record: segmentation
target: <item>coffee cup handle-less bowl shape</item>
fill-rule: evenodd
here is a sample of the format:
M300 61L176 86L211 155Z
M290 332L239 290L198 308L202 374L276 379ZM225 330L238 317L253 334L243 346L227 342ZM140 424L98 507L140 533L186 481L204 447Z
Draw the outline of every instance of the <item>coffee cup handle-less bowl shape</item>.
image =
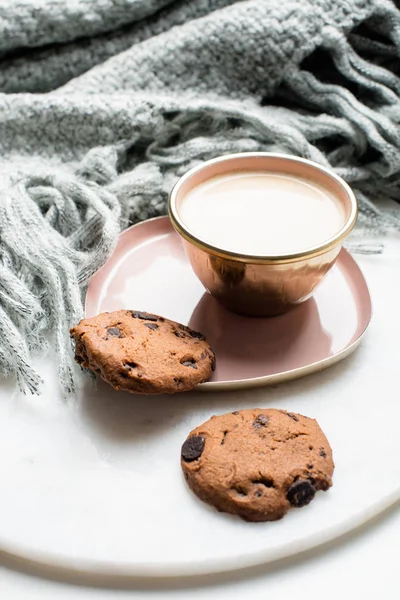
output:
M342 179L327 169L310 161L291 156L265 153L249 153L225 156L205 162L185 174L174 187L169 198L169 215L173 226L182 239L193 270L208 292L212 295L225 307L237 313L252 316L273 316L281 314L310 298L336 260L343 243L355 225L357 217L357 203L352 190ZM342 227L329 239L318 245L304 248L286 254L254 255L239 253L216 246L197 236L185 223L181 215L181 207L186 195L195 187L217 176L238 171L255 171L287 174L291 176L309 180L319 185L335 196L343 209L344 218Z

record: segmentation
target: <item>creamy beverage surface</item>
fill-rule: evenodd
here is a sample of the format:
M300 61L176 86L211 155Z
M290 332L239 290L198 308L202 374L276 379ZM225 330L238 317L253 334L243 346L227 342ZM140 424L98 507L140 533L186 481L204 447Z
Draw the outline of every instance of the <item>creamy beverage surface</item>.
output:
M285 173L254 171L228 173L212 178L195 187L182 199L179 210L180 217L187 227L195 235L210 244L231 252L256 255L279 255L302 251L326 242L342 228L345 222L344 210L340 202L332 193L315 182Z

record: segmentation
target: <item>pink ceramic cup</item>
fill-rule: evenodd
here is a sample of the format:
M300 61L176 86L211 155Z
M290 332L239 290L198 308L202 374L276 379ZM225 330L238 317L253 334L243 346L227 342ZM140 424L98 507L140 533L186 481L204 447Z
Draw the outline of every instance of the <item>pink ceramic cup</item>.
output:
M357 218L357 203L353 192L343 180L331 171L320 165L294 156L266 153L247 153L224 156L205 162L186 173L175 185L169 196L169 215L174 228L182 238L194 272L207 290L227 308L237 313L252 316L271 316L283 313L292 307L308 299L333 265L344 241L353 229ZM322 244L287 254L263 256L227 251L220 247L211 245L199 237L185 225L180 214L180 207L187 193L196 186L215 176L245 170L284 173L314 182L335 196L343 207L344 219L343 225L334 236Z

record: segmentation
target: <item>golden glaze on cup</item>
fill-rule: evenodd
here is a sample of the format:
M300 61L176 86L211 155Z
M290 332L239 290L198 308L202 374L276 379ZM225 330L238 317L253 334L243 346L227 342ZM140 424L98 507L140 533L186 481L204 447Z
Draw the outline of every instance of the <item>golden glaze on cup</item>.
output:
M357 202L351 189L340 177L322 166L307 160L288 155L265 153L247 153L224 156L205 162L186 173L175 185L169 197L169 215L174 228L181 236L194 271L207 290L227 308L237 313L253 316L271 316L283 313L292 307L308 299L334 263L344 241L355 225L357 217ZM180 203L192 188L213 177L231 172L253 170L286 173L313 181L335 195L344 208L345 220L343 227L330 239L323 244L295 253L280 255L258 256L229 252L209 244L199 238L185 226L179 215Z

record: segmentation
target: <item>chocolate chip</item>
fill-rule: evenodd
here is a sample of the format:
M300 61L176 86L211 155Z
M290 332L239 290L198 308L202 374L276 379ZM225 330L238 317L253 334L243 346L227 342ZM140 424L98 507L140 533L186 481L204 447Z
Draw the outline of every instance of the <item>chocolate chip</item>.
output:
M256 490L255 492L255 496L257 497L261 497L262 495L262 491L260 490Z
M274 487L274 483L272 479L264 477L261 477L261 478L254 480L252 480L252 483L255 484L259 484L264 486L268 488L270 488Z
M289 417L295 421L299 421L298 417L293 413L289 412L286 413L288 417Z
M181 361L181 364L186 367L190 367L196 370L198 369L198 367L195 360L193 359L186 359L188 360Z
M160 327L157 324L153 323L144 323L144 325L148 328L152 330L156 330Z
M107 329L107 335L113 337L124 337L121 331L118 327L112 327Z
M125 368L128 369L128 370L137 368L138 365L136 363L132 362L125 362L124 365Z
M181 385L183 381L182 379L174 377L173 380L177 385Z
M322 448L320 448L319 455L324 458L326 458L327 455L324 449Z
M228 431L224 431L223 433L223 437L221 441L221 445L224 445L226 436L227 436Z
M192 436L187 439L182 446L181 454L182 459L186 462L191 462L197 460L201 456L204 449L205 443L204 437L200 436Z
M234 415L239 415L239 411L235 411L231 413Z
M302 507L310 503L314 497L316 491L312 484L311 484L309 480L304 480L300 479L292 484L289 488L287 494L287 498L291 505L295 507Z
M189 333L192 338L198 339L202 341L205 341L206 338L205 337L202 333L191 330L190 329Z
M253 423L253 427L257 429L258 429L262 427L266 427L267 426L269 421L269 417L263 414L259 414L256 418Z
M137 311L132 311L131 313L133 318L156 322L158 319L158 317L154 315L145 312Z
M308 465L307 463L307 468L309 469L313 469L313 464L309 463Z
M183 338L188 337L185 334L177 330L175 330L174 333L175 336L179 338Z
M211 357L211 367L213 372L215 371L216 367L216 358L214 352Z
M179 331L178 329L175 329L174 331L174 335L175 333L176 337L183 338L189 338L189 334L190 330L185 326L181 324L178 324Z

